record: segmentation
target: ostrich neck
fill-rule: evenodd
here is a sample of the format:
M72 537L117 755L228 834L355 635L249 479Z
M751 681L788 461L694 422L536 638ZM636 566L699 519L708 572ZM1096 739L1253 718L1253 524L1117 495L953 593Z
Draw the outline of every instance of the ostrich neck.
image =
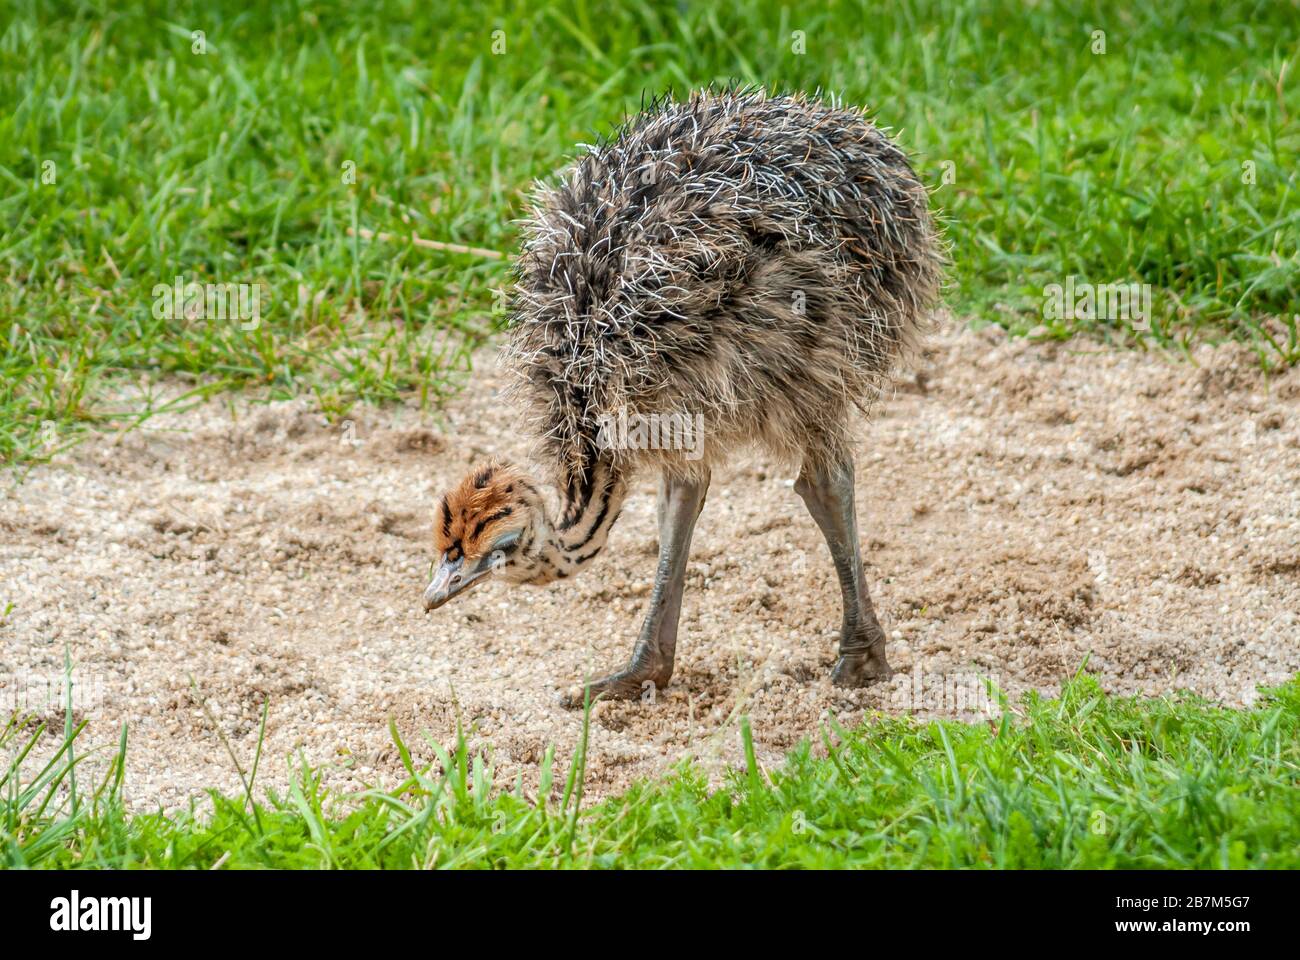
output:
M559 520L548 520L546 533L538 538L535 551L542 563L543 570L538 582L544 582L573 575L592 561L604 547L611 529L617 520L627 493L627 482L607 461L600 459L587 471L570 479L560 491L562 504Z

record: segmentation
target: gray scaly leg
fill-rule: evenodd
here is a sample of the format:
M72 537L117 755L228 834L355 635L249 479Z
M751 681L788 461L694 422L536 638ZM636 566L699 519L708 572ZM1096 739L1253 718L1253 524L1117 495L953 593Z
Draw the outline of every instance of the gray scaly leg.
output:
M629 665L619 672L586 685L593 701L599 696L609 699L635 699L648 689L661 689L667 686L673 671L677 633L689 549L695 523L702 509L709 481L694 483L666 476L662 479L658 501L659 535L659 559L649 611ZM562 700L566 707L582 707L584 700L583 686L566 692Z
M885 657L885 637L870 600L862 566L855 511L853 466L851 458L846 457L826 467L803 468L794 486L825 537L838 575L843 597L843 616L838 660L831 675L837 686L860 687L890 676L891 670Z

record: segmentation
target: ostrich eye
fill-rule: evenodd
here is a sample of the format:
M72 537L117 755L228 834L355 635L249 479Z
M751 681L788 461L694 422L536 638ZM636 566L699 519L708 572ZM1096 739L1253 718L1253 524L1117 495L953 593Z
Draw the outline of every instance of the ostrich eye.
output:
M513 549L520 539L521 531L513 531L498 538L492 545L491 552L495 554L500 553L503 557L513 552Z

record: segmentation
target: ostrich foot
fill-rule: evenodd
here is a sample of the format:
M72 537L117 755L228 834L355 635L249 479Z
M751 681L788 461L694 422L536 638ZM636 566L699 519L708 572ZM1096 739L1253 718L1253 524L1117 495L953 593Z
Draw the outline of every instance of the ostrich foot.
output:
M872 646L865 649L852 650L841 653L832 672L832 682L835 686L853 688L864 687L881 680L889 678L893 672L886 659L884 638L880 637Z
M601 679L571 687L561 695L561 705L567 709L580 709L584 707L586 691L590 691L590 702L595 703L598 698L608 700L627 700L640 699L648 703L653 703L658 691L666 687L671 677L671 671L657 671L651 668L638 666L629 668Z

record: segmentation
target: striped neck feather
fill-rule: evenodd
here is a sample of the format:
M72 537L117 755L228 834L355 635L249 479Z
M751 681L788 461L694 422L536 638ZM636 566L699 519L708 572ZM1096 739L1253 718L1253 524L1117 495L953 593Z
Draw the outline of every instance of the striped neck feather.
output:
M539 567L538 573L530 582L540 584L571 576L589 564L602 550L623 506L627 491L627 483L607 459L599 459L587 470L573 477L562 489L563 503L559 522L548 522L526 551Z

